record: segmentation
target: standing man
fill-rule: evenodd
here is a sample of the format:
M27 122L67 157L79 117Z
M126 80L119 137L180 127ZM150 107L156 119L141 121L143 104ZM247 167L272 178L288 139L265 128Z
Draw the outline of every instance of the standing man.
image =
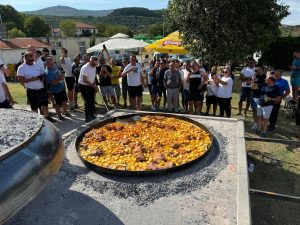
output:
M135 109L140 110L141 108L141 102L143 91L143 82L144 82L143 78L141 65L137 63L136 57L137 56L133 55L130 58L130 64L127 65L124 70L122 74L122 76L126 76L127 74L127 80L129 91L129 96L131 104Z
M45 70L47 81L50 93L53 95L55 102L55 108L57 115L60 120L66 119L62 116L64 115L69 117L71 115L68 113L67 106L67 102L68 100L67 95L65 89L64 76L54 63L54 61L53 57L49 56L45 58L46 69ZM62 107L62 111L61 113L61 109Z
M165 72L164 77L164 85L167 91L167 103L168 111L171 112L172 112L172 108L174 109L175 113L178 113L179 111L179 90L182 84L181 73L176 69L176 65L174 61L172 61L169 65L170 69Z
M240 77L239 79L242 81L242 85L241 89L240 100L238 104L238 109L239 111L237 115L241 115L242 114L242 110L243 102L246 101L246 106L245 110L244 115L246 115L248 110L250 106L251 90L251 85L252 77L256 76L255 75L255 61L254 59L250 59L247 67L244 67L241 72Z
M81 93L84 100L85 108L85 121L86 123L96 118L94 114L95 114L95 94L97 91L97 87L95 83L96 71L96 67L98 62L98 58L96 56L92 56L90 59L89 63L83 65L80 71L79 79L78 81L79 85L79 89Z
M63 48L62 47L61 52L62 56L60 58L60 62L62 67L65 72L65 79L68 91L68 94L69 104L72 110L75 109L74 98L74 94L75 78L72 72L72 61L69 56L68 58L68 53L67 49Z
M282 76L282 71L278 70L275 70L274 73L275 83L277 87L278 85L280 92L280 96L281 96L280 100L276 102L276 101L273 102L273 106L272 110L269 120L268 132L274 131L277 120L278 115L280 108L282 98L283 99L288 95L290 94L290 88L287 80L283 79Z
M19 79L20 83L24 84L25 88L26 88L27 98L29 102L32 111L37 112L40 106L42 112L46 119L48 119L51 123L56 121L49 116L48 107L48 94L43 82L44 75L45 71L40 69L42 68L34 63L34 54L31 52L25 52L24 57L25 62L18 68L17 75Z

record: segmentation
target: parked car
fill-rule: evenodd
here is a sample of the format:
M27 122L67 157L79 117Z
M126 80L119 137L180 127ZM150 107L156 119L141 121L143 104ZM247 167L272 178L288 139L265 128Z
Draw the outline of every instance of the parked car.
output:
M184 62L191 61L194 59L188 54L177 54L175 55L171 55L170 58L178 60L180 62Z

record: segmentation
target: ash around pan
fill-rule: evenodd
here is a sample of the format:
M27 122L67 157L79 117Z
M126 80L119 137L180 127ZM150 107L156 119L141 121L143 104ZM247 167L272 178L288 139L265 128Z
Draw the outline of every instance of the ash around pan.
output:
M212 145L213 140L213 136L207 127L200 123L192 119L182 116L160 113L152 113L150 112L148 113L130 114L106 119L89 127L81 132L78 136L75 143L76 150L78 155L80 159L86 167L97 173L102 174L102 173L119 175L126 176L140 176L159 175L184 169L198 162L206 156L210 150ZM185 121L197 126L209 134L211 141L205 153L199 157L193 160L183 164L169 168L164 169L150 170L137 171L127 170L120 170L103 167L94 164L84 159L80 154L80 145L86 133L87 133L93 129L97 129L98 128L103 127L108 124L119 121L120 122L130 122L136 120L140 117L149 116L149 115L166 117L170 117Z

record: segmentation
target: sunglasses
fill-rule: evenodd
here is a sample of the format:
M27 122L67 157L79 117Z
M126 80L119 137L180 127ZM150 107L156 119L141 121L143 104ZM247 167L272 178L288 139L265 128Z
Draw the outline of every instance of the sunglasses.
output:
M228 73L228 71L224 71L224 73Z
M29 62L33 62L35 60L31 59L29 59L25 61Z

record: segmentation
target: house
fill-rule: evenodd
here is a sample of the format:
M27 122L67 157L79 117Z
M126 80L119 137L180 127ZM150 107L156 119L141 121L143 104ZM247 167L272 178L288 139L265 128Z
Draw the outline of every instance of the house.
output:
M95 26L91 25L78 21L75 22L76 26L76 31L77 29L76 34L78 36L89 36L90 34L94 34L98 33L98 29Z
M33 38L14 38L12 39L0 39L0 59L1 59L7 64L15 64L19 62L21 58L22 53L26 52L27 48L29 45L33 46L37 49L47 48L51 49L50 45L40 40Z

